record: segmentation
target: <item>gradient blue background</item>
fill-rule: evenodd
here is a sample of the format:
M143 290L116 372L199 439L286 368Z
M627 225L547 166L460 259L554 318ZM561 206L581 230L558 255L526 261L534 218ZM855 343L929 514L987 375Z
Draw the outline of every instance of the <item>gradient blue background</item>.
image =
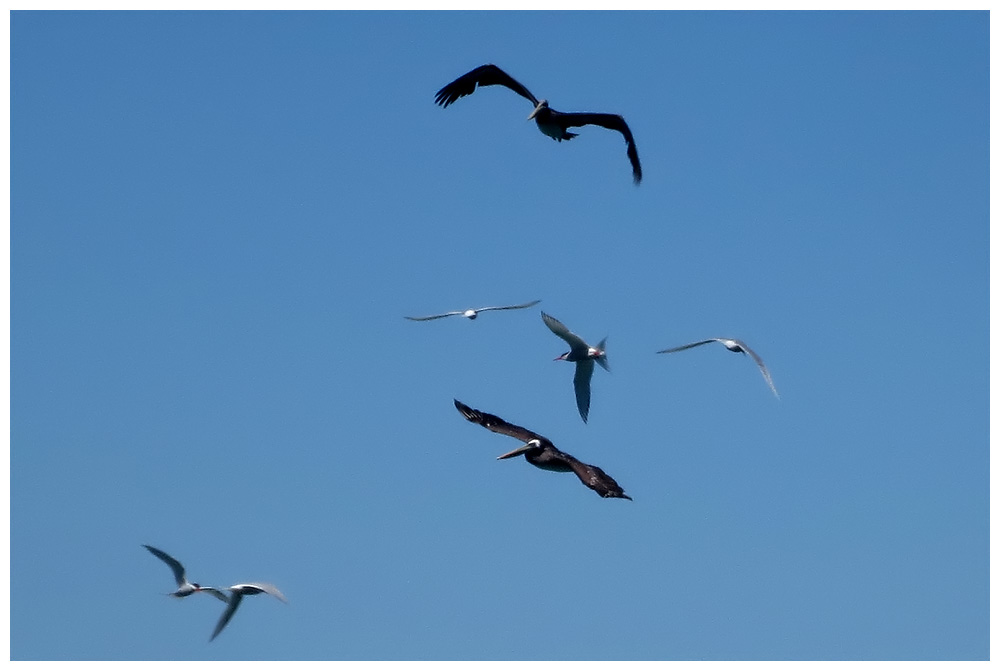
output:
M14 13L11 19L11 655L12 659L983 659L989 656L988 242L989 25L987 13ZM437 88L487 61L497 63L558 110L621 112L635 135L646 179L633 187L621 135L596 127L558 145L525 120L532 106L509 91L488 87L444 110L432 103ZM615 477L635 501L600 499L571 476L494 458L517 444L463 420L453 398L530 428ZM140 544L159 546L186 564L192 580L217 586L262 579L279 585L291 603L248 598L222 636L207 642L222 605L207 596L170 601L171 576ZM596 369L589 426L575 412L569 363L551 361L566 348L539 320L540 307L592 342L607 335L611 374ZM743 338L767 361L782 399L775 399L751 361L715 345L664 356L658 350L713 335ZM415 324L402 316L535 300L538 308Z

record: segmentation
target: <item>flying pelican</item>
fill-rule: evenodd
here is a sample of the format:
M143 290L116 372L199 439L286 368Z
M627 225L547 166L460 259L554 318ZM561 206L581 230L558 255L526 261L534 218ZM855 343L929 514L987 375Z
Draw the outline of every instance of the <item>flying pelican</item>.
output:
M181 563L166 553L158 549L148 545L143 545L149 552L163 561L171 568L178 586L178 590L167 595L182 598L198 592L203 592L211 594L224 602L229 603L229 597L218 589L211 587L203 587L196 583L187 582L185 569Z
M286 604L287 600L281 592L274 585L267 583L245 583L232 586L228 588L232 596L228 599L228 606L220 618L210 639L211 642L226 626L232 617L239 605L244 595L255 595L263 593L270 594Z
M450 316L461 315L471 320L475 320L479 312L483 312L493 310L507 310L528 308L538 304L541 300L536 300L528 303L508 306L485 307L460 311L453 311L441 314L422 317L404 317L407 319L417 321L424 321L437 319Z
M525 428L509 423L497 416L474 409L454 399L455 407L471 422L476 423L494 432L513 437L526 443L520 447L496 458L506 459L522 454L529 463L541 469L559 472L574 472L583 484L605 498L622 498L632 500L623 490L615 480L598 467L583 463L572 456L557 449L550 440Z
M574 386L578 410L585 424L588 420L591 393L590 388L590 382L593 374L595 361L606 370L610 371L605 351L605 347L607 338L602 339L596 347L591 347L581 338L568 330L566 326L546 313L541 312L542 319L551 331L564 340L570 345L571 350L553 360L563 360L577 363L574 378Z
M777 391L770 374L761 358L748 346L742 341L737 339L721 338L711 338L672 348L658 351L657 353L670 353L683 350L714 342L718 342L722 344L729 350L733 352L741 352L751 357L759 368L764 378L776 397L780 399Z
M446 85L437 92L435 102L445 108L460 98L472 94L477 86L502 85L527 99L535 106L528 119L534 119L541 132L557 141L570 140L578 135L568 132L567 128L588 125L596 125L621 132L627 144L627 155L631 163L634 182L638 185L642 178L642 171L633 137L629 128L622 116L608 113L563 113L550 108L547 100L539 100L525 87L495 65L487 64L476 68Z

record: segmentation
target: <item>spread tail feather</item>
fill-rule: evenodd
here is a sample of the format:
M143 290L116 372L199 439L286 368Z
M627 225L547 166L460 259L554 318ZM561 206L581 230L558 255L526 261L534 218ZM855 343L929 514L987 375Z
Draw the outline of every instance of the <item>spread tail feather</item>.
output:
M610 373L610 370L607 359L606 353L596 359L597 363L603 368ZM598 347L602 352L606 352L606 346L607 336L598 343Z

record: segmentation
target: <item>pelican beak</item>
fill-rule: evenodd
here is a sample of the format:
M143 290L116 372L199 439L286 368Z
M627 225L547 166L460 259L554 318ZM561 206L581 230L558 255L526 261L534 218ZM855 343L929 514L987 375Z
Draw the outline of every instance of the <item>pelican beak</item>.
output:
M497 460L507 459L522 454L533 447L534 447L533 443L529 442L507 453L497 457Z
M533 120L542 108L547 106L547 101L543 100L538 103L535 108L532 112L527 118L529 120Z

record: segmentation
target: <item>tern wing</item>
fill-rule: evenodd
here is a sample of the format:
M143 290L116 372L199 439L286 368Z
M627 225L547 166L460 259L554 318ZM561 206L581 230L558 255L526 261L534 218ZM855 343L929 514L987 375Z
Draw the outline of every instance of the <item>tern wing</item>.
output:
M576 370L574 376L574 387L577 405L582 419L586 423L588 419L591 394L590 384L594 369L594 363L592 359L587 359L576 362Z
M187 583L185 570L181 563L166 553L156 548L147 545L143 545L147 550L167 564L171 569L174 575L177 584L180 588Z
M240 603L244 595L239 592L231 592L231 596L228 602L227 607L222 614L216 626L210 639L211 642L226 626L234 614Z
M739 340L734 341L752 358L759 368L765 380L776 397L780 398L769 372L760 356L755 353L752 349L743 342Z
M418 317L412 317L406 316L405 318L409 320L418 321L424 321L437 319L449 316L458 315L464 314L464 311L452 311L446 313L428 316Z
M581 349L585 351L590 348L584 340L572 332L563 324L558 320L543 312L541 313L543 321L551 331L569 344L572 350L578 351Z
M210 594L223 602L228 604L230 601L230 597L226 593L221 590L217 588L211 587L201 587L198 591Z
M492 310L502 310L521 309L531 307L539 303L541 300L536 300L531 302L522 304L506 306L488 307L478 308L477 311L480 312Z
M713 339L708 339L691 343L677 347L661 350L656 353L668 353L677 352L713 342L721 342L720 339L711 338Z
M275 585L268 583L248 583L244 585L246 586L252 587L271 595L277 598L284 603L288 603L287 599Z

